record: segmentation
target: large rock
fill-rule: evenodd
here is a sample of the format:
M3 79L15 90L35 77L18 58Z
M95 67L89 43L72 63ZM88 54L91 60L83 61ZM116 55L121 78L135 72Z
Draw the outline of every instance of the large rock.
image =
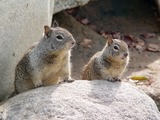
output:
M53 12L54 13L63 10L67 8L71 8L79 5L83 5L87 3L89 0L57 0L29 0L25 1L19 0L0 0L0 36L0 68L0 101L8 97L14 90L14 73L15 67L18 62L22 57L28 48L37 41L38 41L41 36L42 36L43 30L43 26L46 25L51 25Z
M133 86L127 83L122 82L116 82L98 81L76 81L72 83L67 83L54 86L47 87L43 87L26 92L18 95L10 99L0 107L0 113L1 119L6 120L65 120L76 120L80 119L91 120L105 120L103 119L110 120L160 120L160 114L153 100L148 96L144 93Z
M55 0L54 5L54 13L56 13L62 11L62 10L72 8L77 6L81 6L86 4L90 1L88 0Z
M0 57L0 88L0 100L2 100L12 93L14 89L13 87L14 77L14 73L15 67L17 63L21 58L27 49L41 37L43 32L43 25L48 24L50 25L53 11L50 10L53 9L53 2L52 5L50 0L39 1L41 0L29 0L25 1L19 0L1 0L0 3L0 15L1 13L0 22ZM50 6L48 5L50 2Z

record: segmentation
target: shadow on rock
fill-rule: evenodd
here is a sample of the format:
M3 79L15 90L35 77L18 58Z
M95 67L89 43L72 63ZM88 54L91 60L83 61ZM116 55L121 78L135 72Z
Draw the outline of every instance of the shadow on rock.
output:
M116 95L119 90L120 86L121 86L121 82L110 82L103 80L94 80L90 82L90 83L92 87L90 94L90 96L89 96L93 102L95 102L101 104L109 105L116 100ZM105 85L106 87L103 86Z

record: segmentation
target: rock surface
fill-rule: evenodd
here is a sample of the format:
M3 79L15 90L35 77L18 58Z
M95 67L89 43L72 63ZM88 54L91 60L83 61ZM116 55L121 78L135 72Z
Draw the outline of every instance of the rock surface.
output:
M88 0L55 0L54 3L54 13L56 13L66 9L73 8L77 6L81 6L86 4L90 1Z
M43 32L43 25L47 24L51 24L52 13L53 12L49 13L49 10L54 7L52 3L49 7L48 5L50 1L50 0L46 1L32 0L23 1L19 0L11 0L13 1L7 0L1 0L0 3L0 15L1 13L0 22L0 57L0 79L1 77L0 84L0 100L2 100L10 95L14 89L13 87L14 77L14 73L15 67L17 63L21 58L27 49L41 37Z
M1 101L8 97L14 90L14 73L15 67L18 62L22 57L28 48L38 41L42 35L43 31L43 26L46 25L51 25L53 12L54 13L69 8L75 7L79 5L85 4L90 0L46 0L42 1L38 0L26 0L28 1L15 0L9 1L11 0L0 0L0 16L1 14L0 21L0 57L0 79L1 77L0 84L0 101Z
M111 120L160 120L160 114L153 100L148 96L144 93L139 90L135 87L127 83L123 82L122 83L118 82L96 81L81 81L79 80L72 83L67 83L54 86L47 87L43 87L26 92L18 95L10 99L3 104L0 108L1 119L6 120L46 120L75 120L79 119L92 120L102 120L106 119Z

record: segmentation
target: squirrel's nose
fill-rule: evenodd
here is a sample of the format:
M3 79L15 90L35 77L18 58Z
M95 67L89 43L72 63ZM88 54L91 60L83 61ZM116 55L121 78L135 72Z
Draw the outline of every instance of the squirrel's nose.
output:
M128 55L128 53L124 53L124 56L127 57Z
M73 40L71 44L73 45L77 42L74 41Z

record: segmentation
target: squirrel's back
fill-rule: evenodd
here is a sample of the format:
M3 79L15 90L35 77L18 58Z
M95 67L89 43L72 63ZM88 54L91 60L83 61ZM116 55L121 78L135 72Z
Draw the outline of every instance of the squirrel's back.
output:
M85 65L83 70L82 77L83 80L87 80L98 79L100 76L99 72L97 71L96 70L97 65L96 67L97 63L97 60L96 60L98 56L100 53L101 52L97 52L94 56L93 55L89 62Z

